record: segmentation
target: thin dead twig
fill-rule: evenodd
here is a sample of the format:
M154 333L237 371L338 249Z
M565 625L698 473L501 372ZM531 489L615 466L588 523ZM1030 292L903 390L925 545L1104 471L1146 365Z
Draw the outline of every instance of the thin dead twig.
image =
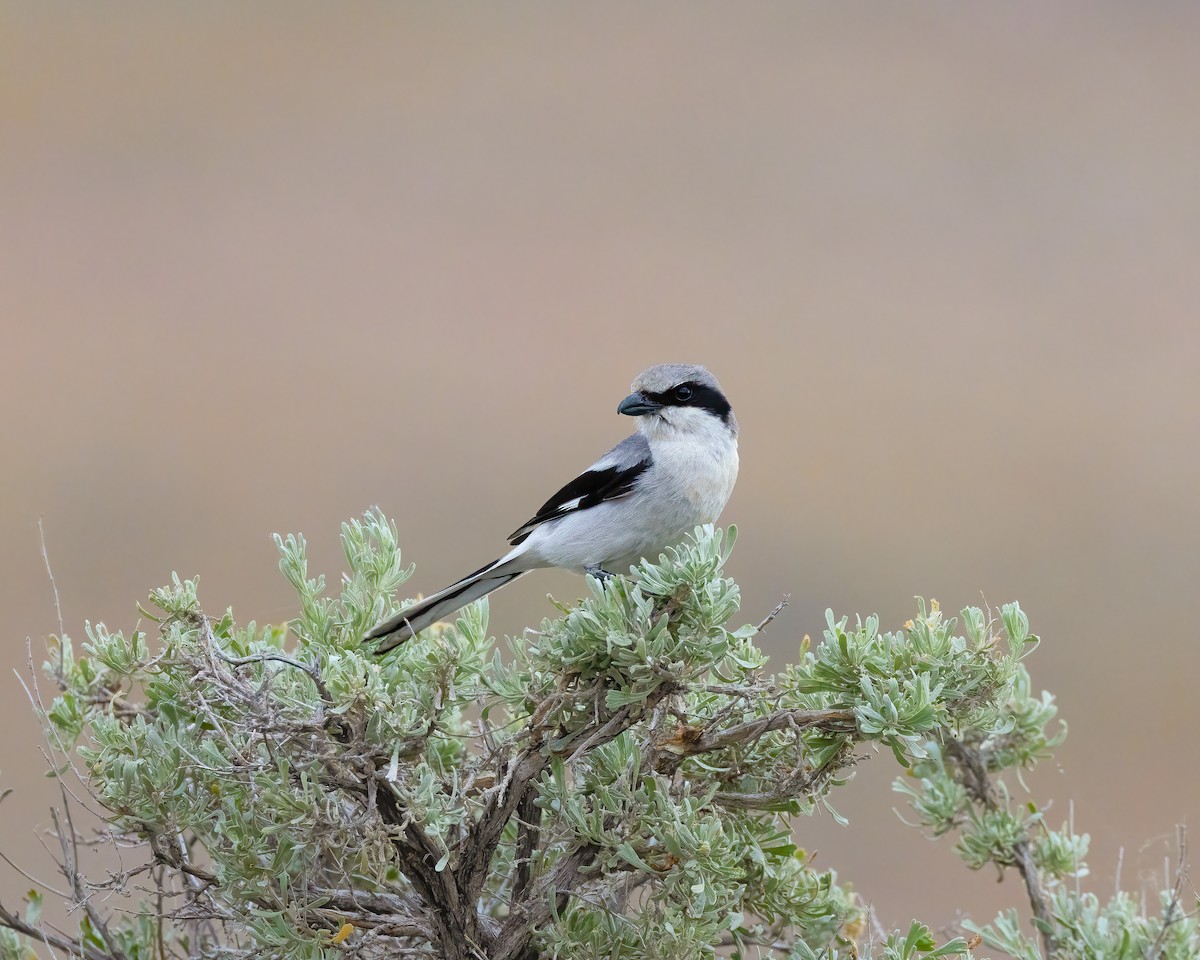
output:
M63 636L65 629L59 594L48 556L43 521L43 516L38 517L38 526L42 558L43 558L48 577L52 588L59 629L59 638Z
M0 903L0 925L44 944L53 949L72 958L81 957L85 960L114 960L113 955L100 952L85 944L81 939L77 941L27 924L22 918L8 910Z
M767 615L763 620L758 623L755 629L755 635L762 633L769 624L780 615L790 602L790 594L785 594L781 600Z
M1053 932L1054 922L1049 903L1049 896L1041 881L1041 876L1033 857L1032 843L1027 835L1014 844L1012 849L1015 865L1023 880L1042 940L1046 960L1053 960L1057 951L1057 939ZM958 780L973 798L988 810L999 809L994 787L979 752L951 737L946 740L945 753L953 761Z
M218 658L227 664L236 667L265 662L279 662L299 670L304 673L312 680L322 699L327 704L332 703L332 698L317 668L313 665L307 664L281 653L267 652L239 658L231 657L222 650L212 631L211 624L207 616L200 613L197 617L202 630L206 644Z
M770 732L786 729L816 728L830 732L852 733L857 728L854 711L831 709L822 710L786 709L777 711L760 718L722 729L711 724L703 728L680 726L670 737L660 740L657 745L661 751L682 757L719 750L723 748L756 740Z
M52 808L51 815L55 830L58 837L63 857L61 871L72 888L74 901L77 906L82 906L90 923L110 946L112 957L123 958L123 953L110 945L113 941L109 932L106 919L90 902L90 895L78 866L78 852L77 835L70 809L70 804L65 785L59 777L59 782L65 825L59 818L58 811Z
M1177 858L1172 889L1171 898L1163 912L1161 929L1146 955L1146 960L1158 960L1165 948L1167 935L1171 927L1182 920L1186 915L1179 907L1187 877L1187 833L1185 825L1177 825Z

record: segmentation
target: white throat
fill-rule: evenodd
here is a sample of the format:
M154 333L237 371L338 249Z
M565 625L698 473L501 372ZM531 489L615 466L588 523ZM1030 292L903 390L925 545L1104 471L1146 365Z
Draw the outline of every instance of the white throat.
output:
M647 439L657 474L665 488L675 491L691 506L684 532L699 523L715 522L732 493L739 469L739 461L735 420L728 424L715 415L700 409L674 407L642 418L638 429Z
M737 443L737 421L731 416L728 424L707 410L687 407L665 407L660 412L640 417L638 429L653 447L657 442L674 442L687 441L724 448L731 445L735 450Z

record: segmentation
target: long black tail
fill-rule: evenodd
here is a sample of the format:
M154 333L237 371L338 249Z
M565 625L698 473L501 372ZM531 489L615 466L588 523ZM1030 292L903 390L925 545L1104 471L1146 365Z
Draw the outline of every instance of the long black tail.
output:
M374 651L376 655L387 652L439 620L516 579L529 571L505 572L494 572L503 565L496 561L444 589L398 612L369 631L364 637L365 641L383 639Z

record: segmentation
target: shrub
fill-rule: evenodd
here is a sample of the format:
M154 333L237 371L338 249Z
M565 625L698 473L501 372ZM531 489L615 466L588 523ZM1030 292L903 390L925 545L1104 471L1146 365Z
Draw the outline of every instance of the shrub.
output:
M1200 954L1196 920L1183 905L1182 872L1154 915L1124 892L1106 903L1078 890L1089 838L1046 823L1035 804L1014 802L1005 776L1046 758L1064 735L1051 695L1034 693L1024 662L1037 643L1018 604L946 618L933 601L896 632L829 614L823 644L801 643L797 662L772 675L755 639L767 625L728 627L739 608L738 586L722 573L735 533L700 527L692 540L609 581L587 580L588 597L498 650L488 635L486 601L378 660L360 641L365 631L396 608L395 593L411 572L402 567L393 524L372 512L342 526L347 571L334 598L308 571L303 537L277 538L282 572L298 593L299 615L288 624L260 626L202 612L195 581L178 579L150 595L159 636L90 627L81 655L66 636L57 637L46 669L58 691L42 713L66 777L73 765L107 815L109 838L142 851L142 862L99 884L80 876L68 807L55 819L80 928L70 936L43 925L35 892L23 916L0 906L0 954L18 960L40 943L88 960L274 957L309 960L349 953L365 957L540 958L857 957L905 960L964 954L981 943L1016 957L1118 957L1179 960ZM941 945L921 923L885 938L876 935L851 887L813 864L792 840L795 821L823 806L852 773L855 749L884 746L904 769L896 784L931 835L955 834L965 864L1016 869L1030 896L1032 926L1010 912ZM110 911L105 895L139 883L154 890L133 913Z

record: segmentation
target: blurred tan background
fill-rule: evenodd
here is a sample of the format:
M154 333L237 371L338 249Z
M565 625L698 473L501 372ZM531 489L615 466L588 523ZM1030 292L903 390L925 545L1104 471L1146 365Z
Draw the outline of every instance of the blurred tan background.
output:
M1073 736L1031 784L1094 838L1091 884L1109 892L1122 846L1126 886L1153 884L1175 825L1200 815L1194 608L1200 563L1200 324L1200 65L1195 4L1017 3L987 6L624 5L6 4L0 10L0 293L3 433L0 578L4 614L0 786L16 788L3 806L3 849L42 876L52 872L32 830L49 822L37 728L15 676L58 623L37 540L41 515L69 634L82 639L85 618L132 628L136 601L175 571L199 575L206 604L264 621L292 613L269 533L303 530L318 570L339 574L338 522L376 503L397 520L416 591L430 591L497 554L509 532L554 489L632 426L613 411L639 369L663 360L704 361L721 377L743 425L742 479L725 515L742 533L730 570L742 583L747 621L792 594L767 643L781 666L806 632L819 636L825 607L903 622L922 593L950 608L1019 598L1045 642L1031 663L1036 683L1057 693ZM837 799L851 830L825 817L801 824L801 842L856 883L889 925L917 916L936 925L1020 900L1016 878L966 872L946 842L931 844L896 819L891 757L875 755ZM505 590L493 603L493 629L510 633L550 612L543 596L575 597L581 581L551 572ZM28 883L0 863L0 897L13 904Z

